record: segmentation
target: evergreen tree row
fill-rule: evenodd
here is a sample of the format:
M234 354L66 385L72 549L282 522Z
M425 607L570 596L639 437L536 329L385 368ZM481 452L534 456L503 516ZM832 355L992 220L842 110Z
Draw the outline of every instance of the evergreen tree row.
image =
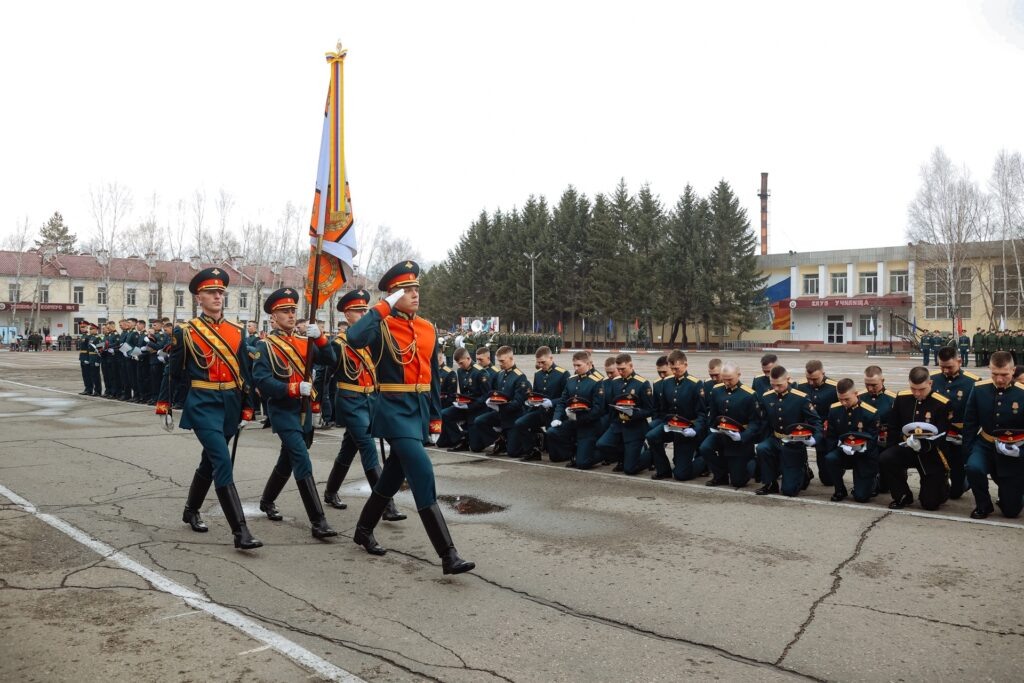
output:
M722 180L708 197L700 197L689 184L670 210L644 185L632 196L623 179L611 194L598 194L591 200L570 185L552 208L544 197L530 196L521 208L479 215L445 259L422 275L423 313L442 328L457 324L461 316L500 316L503 328L531 331L531 261L527 254L535 254L537 332L564 332L569 342L606 340L610 320L628 327L640 341L654 339L654 325L671 324L670 344L688 342L686 324L692 325L706 339L709 331L728 329L740 333L761 324L765 317L765 281L756 264L757 237L729 184ZM573 322L585 321L584 339L572 339Z

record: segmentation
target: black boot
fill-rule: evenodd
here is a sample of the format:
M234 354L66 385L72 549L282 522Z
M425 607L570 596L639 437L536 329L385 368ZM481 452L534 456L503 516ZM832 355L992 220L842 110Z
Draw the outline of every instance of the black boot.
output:
M394 503L393 498L390 498L382 516L383 521L401 521L407 519L407 516L399 511ZM382 469L379 465L373 470L367 470L365 473L372 490L376 488L377 483L382 473Z
M371 491L370 495L365 504L360 515L353 538L354 542L362 546L368 553L376 555L384 555L387 551L379 545L373 535L373 531L380 519L390 499Z
M328 524L316 490L315 480L311 475L297 482L299 492L312 526L311 533L314 538L322 539L337 536L337 532L333 529Z
M475 563L463 560L457 553L439 506L435 503L419 512L420 517L432 545L442 561L443 574L457 574L469 571L475 568Z
M211 480L204 477L197 472L194 475L190 488L186 504L183 514L182 521L190 526L193 531L204 533L208 531L208 527L201 518L200 509L204 501L212 482Z
M262 542L252 536L247 527L241 503L234 483L227 486L215 489L224 514L234 535L234 547L242 549L254 549L263 546Z
M346 509L347 505L339 497L338 492L348 472L351 463L345 464L336 461L333 466L325 485L324 502L337 509Z
M269 477L259 503L259 509L267 515L268 519L275 521L280 521L284 518L274 503L288 480L288 475L282 475L274 468Z

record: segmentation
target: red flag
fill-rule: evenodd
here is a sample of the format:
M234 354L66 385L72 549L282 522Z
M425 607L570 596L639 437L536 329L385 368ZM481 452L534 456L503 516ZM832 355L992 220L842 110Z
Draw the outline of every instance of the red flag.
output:
M560 335L563 331L563 325L561 319L558 322L557 327L557 331Z
M635 330L637 330L638 331L640 329L638 317L635 320Z
M958 317L957 320L957 324L958 334L963 336L964 330L962 318Z

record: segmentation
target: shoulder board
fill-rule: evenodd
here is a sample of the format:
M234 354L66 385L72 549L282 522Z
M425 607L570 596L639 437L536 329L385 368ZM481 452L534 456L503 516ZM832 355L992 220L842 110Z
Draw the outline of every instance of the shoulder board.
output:
M659 384L664 379L659 377L658 379L653 381L652 383L652 387Z
M687 375L687 379L692 382L696 384L702 384L702 381L695 377L691 375Z
M930 376L933 378L939 377L939 376L943 375L943 373L940 369L939 371L933 371Z
M719 383L714 384L712 388L715 389L715 388L724 387L724 383L719 382Z
M1024 389L1024 383L1019 382L1015 382L1014 385L1014 387Z
M477 364L475 364L471 367L474 369L478 370L482 370L484 369L481 365Z
M949 399L945 396L941 394L935 393L933 393L932 396L941 403L945 404L949 402Z
M586 376L591 379L596 381L600 381L604 379L604 377L601 373L594 371Z
M976 382L975 386L981 386L985 385L992 384L992 380L990 379L985 379L987 380L983 380Z
M741 384L740 387L744 391L749 394L754 395L755 393L753 389L746 385Z
M521 376L523 373L517 368L514 369L514 374L518 376Z
M829 406L831 410L832 409L840 407L842 407L842 403L838 401L833 403Z
M973 380L977 381L981 379L980 376L968 371L964 371L963 374L967 377Z
M556 365L553 369L557 372L561 373L565 373L568 371L561 367Z
M232 325L238 329L243 329L243 327L241 323L229 320L225 321Z
M884 395L894 398L897 396L897 393L887 389L884 391Z
M898 392L897 396L912 396L912 391L908 389L906 389Z
M877 412L877 410L873 405L865 403L861 403L860 406L868 412L873 414Z
M441 367L441 369L445 372L451 372L452 370L452 368L446 365Z
M766 397L774 393L775 393L774 389L770 389L768 390L763 392L762 395L762 396L766 396Z
M641 382L645 382L648 381L647 379L642 376L635 374L633 378ZM660 377L659 380L660 382Z
M798 396L803 397L807 397L807 394L799 389L791 388L789 393L792 393Z
M824 383L832 386L836 386L837 385L837 381L830 378L826 378Z

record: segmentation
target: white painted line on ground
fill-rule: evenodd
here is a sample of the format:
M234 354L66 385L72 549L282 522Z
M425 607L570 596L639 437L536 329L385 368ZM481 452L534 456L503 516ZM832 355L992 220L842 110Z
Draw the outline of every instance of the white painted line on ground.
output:
M0 484L0 493L23 510L89 548L109 561L141 577L156 589L179 598L192 607L207 613L271 648L322 677L332 681L363 682L360 678L316 655L298 644L231 609L224 607L148 568L58 517L40 511L30 502Z
M270 645L266 645L259 647L248 650L238 653L239 657L264 651L270 649Z
M159 618L157 621L160 621L172 619L187 617L203 614L203 612L194 610L188 612L167 616Z

